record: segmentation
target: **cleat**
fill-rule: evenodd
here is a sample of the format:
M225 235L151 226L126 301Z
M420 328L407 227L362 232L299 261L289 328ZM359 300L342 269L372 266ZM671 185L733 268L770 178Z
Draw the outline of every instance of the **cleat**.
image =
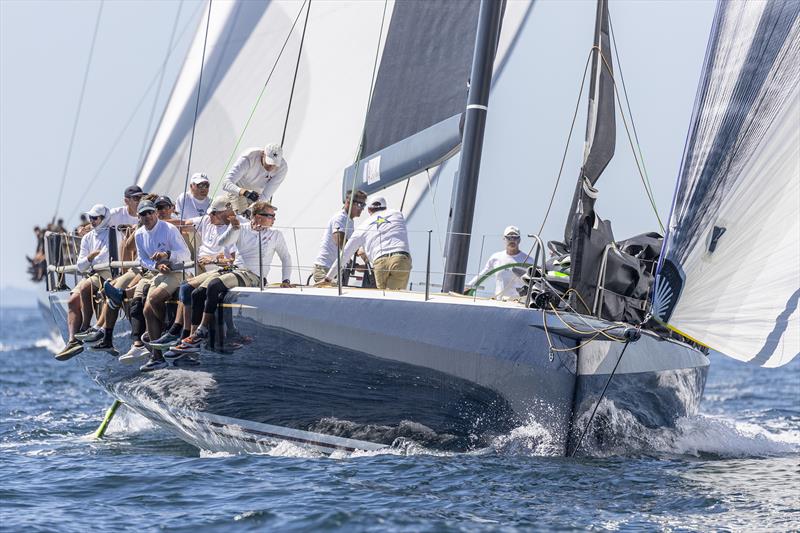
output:
M119 308L122 305L124 297L124 290L118 289L112 285L110 281L105 281L103 287L103 289L109 304L109 306L115 309Z
M56 354L55 354L54 358L59 361L64 361L68 360L77 355L83 351L83 344L80 340L74 339L67 344L65 348Z
M140 366L140 371L147 372L165 368L169 365L164 358L160 357L152 356L144 365Z
M142 362L146 360L150 355L149 350L144 346L138 346L132 345L129 351L119 357L119 361L124 364L137 364Z
M149 343L153 348L162 349L171 347L177 344L179 340L179 335L172 334L168 332L163 335L154 341Z
M201 364L197 357L192 355L187 354L187 355L181 357L173 360L172 365L179 368L184 367L189 367L198 366Z

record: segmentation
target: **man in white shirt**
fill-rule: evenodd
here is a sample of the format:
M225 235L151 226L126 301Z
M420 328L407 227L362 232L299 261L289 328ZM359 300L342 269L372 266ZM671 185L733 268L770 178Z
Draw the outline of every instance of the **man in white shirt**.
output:
M335 213L329 221L321 242L319 251L314 263L313 278L316 283L323 281L328 271L337 261L337 254L351 236L355 227L354 219L360 216L366 204L366 195L363 191L357 190L353 196L352 191L347 192L343 208ZM344 262L350 257L343 257Z
M165 302L179 286L183 276L178 268L191 259L188 248L179 230L173 225L158 219L155 206L152 202L146 200L139 203L138 212L141 225L135 232L136 249L141 267L146 270L135 288L131 304L130 318L144 319L148 335L154 340L162 335ZM131 351L119 358L121 362L130 363L143 359L148 352L141 340L141 331L133 331L134 341ZM146 364L140 368L143 372L165 367L166 363L161 355L156 352ZM145 290L148 291L145 302Z
M211 202L211 198L209 197L210 183L208 177L202 173L196 173L191 177L189 186L190 190L186 193L182 193L178 196L175 204L181 218L185 220L197 217L201 217L206 214Z
M68 302L68 325L70 337L65 348L54 357L61 361L70 359L83 351L83 343L86 336L94 331L90 326L93 312L92 298L94 293L100 290L104 281L110 277L108 243L108 236L109 232L108 219L109 209L101 204L96 204L87 213L92 229L82 237L76 265L78 272L89 275L76 284L71 292Z
M406 289L412 266L405 219L400 210L388 209L384 197L376 197L368 205L369 216L353 233L342 252L342 257L351 257L362 244L366 253L372 264L377 288L382 289L401 290ZM336 263L327 272L325 281L330 281L338 275Z
M506 244L505 249L492 255L481 272L468 282L467 286L473 286L478 283L480 279L490 272L505 265L515 265L520 266L533 263L532 257L518 249L521 238L519 230L516 226L507 226L504 231L503 236ZM520 276L514 272L514 266L495 271L495 290L494 299L507 299L520 297L517 289L522 288L524 284Z
M223 180L222 185L223 190L228 193L231 204L235 212L243 215L250 205L258 200L269 201L288 173L288 165L282 154L282 147L278 144L273 143L267 145L264 149L254 148L249 149L242 154Z
M203 306L202 318L194 333L182 341L174 350L179 351L198 351L201 344L207 340L209 335L208 329L213 319L213 314L229 289L236 287L259 287L266 279L271 266L273 256L277 253L280 259L282 268L282 280L281 287L290 287L290 279L292 262L285 239L280 231L271 228L275 220L276 208L267 202L258 200L251 207L252 214L250 222L242 223L234 214L229 217L230 225L219 242L223 246L236 245L236 256L234 262L235 271L226 273L210 282L203 302L193 296L192 306Z

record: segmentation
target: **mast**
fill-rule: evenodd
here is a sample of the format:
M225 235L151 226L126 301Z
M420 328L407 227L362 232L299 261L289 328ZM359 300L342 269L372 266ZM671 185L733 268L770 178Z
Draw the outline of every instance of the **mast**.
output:
M494 61L499 37L505 0L481 0L475 46L471 70L470 83L466 109L460 164L451 216L449 243L445 265L445 271L442 292L463 292L469 252L470 238L472 229L489 95Z

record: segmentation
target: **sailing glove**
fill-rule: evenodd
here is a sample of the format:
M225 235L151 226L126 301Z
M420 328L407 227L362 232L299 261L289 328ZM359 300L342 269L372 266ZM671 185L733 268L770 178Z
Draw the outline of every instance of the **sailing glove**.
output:
M254 191L249 191L249 190L243 194L244 197L253 202L258 201L259 197L259 194Z

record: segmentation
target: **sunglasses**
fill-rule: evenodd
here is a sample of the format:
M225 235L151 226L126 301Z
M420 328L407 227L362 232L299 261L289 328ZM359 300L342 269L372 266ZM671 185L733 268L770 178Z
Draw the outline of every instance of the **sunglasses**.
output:
M206 182L203 183L195 184L196 187L201 188L208 189L210 186L210 184Z
M172 205L166 204L161 204L156 206L156 208L159 210L167 209L173 207Z
M149 210L139 213L140 218L141 217L148 216L155 214L155 211L153 210Z
M93 221L102 219L104 217L100 216L88 216L89 220Z
M354 201L353 204L357 206L362 208L366 206L366 202L360 201Z
M276 215L273 213L254 213L254 215L258 216L262 216L267 218L274 219L276 218Z
M509 241L519 241L521 237L519 236L515 236L511 235L513 236L505 236L504 238Z

